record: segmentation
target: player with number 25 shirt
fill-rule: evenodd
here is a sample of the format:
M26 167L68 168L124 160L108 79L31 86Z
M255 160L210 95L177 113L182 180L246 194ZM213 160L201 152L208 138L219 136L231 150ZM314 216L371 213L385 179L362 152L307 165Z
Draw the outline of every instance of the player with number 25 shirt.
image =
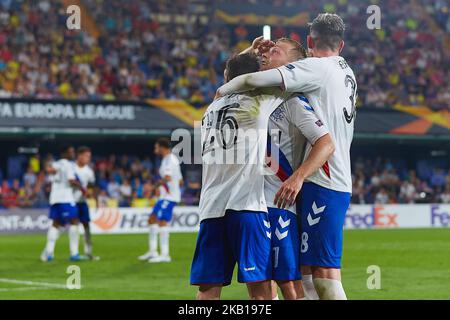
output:
M198 299L216 299L220 297L221 287L231 284L234 266L238 264L238 281L248 285L251 298L270 298L271 260L271 241L270 226L264 192L264 170L267 140L268 120L272 112L291 95L276 88L272 90L256 91L245 94L233 94L216 99L207 109L203 118L201 127L202 139L203 182L199 208L201 223L191 271L191 284L200 285ZM227 64L226 77L230 79L237 75L258 71L259 65L257 58L249 54L243 54L231 59Z

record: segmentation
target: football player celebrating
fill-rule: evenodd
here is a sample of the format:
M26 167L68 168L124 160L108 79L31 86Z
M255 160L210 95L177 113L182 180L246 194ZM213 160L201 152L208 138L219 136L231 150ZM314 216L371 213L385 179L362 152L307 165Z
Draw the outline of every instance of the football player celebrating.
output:
M297 170L304 159L304 154L307 144L311 145L320 156L315 156L311 159L321 159L316 168L320 168L334 151L334 145L327 129L317 117L315 111L305 96L299 96L296 100L292 99L283 104L274 111L270 117L269 124L268 158L275 174L266 176L265 185L265 194L272 231L273 274L272 279L276 281L285 299L298 299L304 295L301 280L299 258L300 248L296 206L292 205L284 209L277 208L273 200L276 194L284 182ZM266 43L258 46L256 53L261 56L261 70L267 70L280 67L288 63L306 58L306 52L299 42L286 38L281 38L271 45ZM315 299L308 294L307 299ZM311 164L305 163L303 168Z
M346 61L340 54L344 47L344 36L345 26L341 18L335 14L319 14L310 25L310 33L307 40L310 53L312 57L292 63L274 70L270 70L238 77L218 89L218 95L226 95L262 87L278 86L289 92L302 92L316 111L319 118L328 128L336 146L334 154L322 169L308 177L299 169L288 179L283 184L275 198L276 206L283 207L293 203L301 188L302 190L300 201L301 213L301 261L303 273L312 274L315 289L321 299L347 299L341 281L341 266L343 227L346 212L349 206L352 188L350 157L350 148L353 137L357 86L354 74ZM306 149L306 154L311 153L311 146Z
M291 96L282 94L277 88L268 92L259 90L245 95L231 95L214 101L208 108L202 121L202 134L203 184L200 205L201 225L191 271L191 283L200 286L197 299L218 299L223 286L230 284L234 266L238 264L238 281L246 283L251 299L271 299L272 258L271 253L271 241L272 235L264 193L264 168L267 138L268 118L275 108ZM228 80L245 73L260 69L257 57L250 54L242 54L229 60L225 74ZM292 98L293 104L299 98ZM295 294L288 298L298 298ZM312 114L306 114L310 119Z

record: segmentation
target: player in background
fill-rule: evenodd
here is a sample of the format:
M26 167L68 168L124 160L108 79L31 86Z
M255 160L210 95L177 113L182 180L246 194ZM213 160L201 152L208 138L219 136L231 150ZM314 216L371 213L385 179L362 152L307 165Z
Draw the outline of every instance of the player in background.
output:
M78 189L74 190L74 195L76 203L79 220L83 226L84 230L84 255L90 260L98 260L99 258L93 256L93 252L91 235L90 224L90 216L88 204L87 204L85 195L89 186L93 186L95 182L95 175L89 164L91 160L92 153L90 147L82 146L77 149L77 157L74 168L76 178L79 182L82 189Z
M46 170L49 175L51 180L50 205L49 217L52 221L47 234L47 243L41 255L41 260L45 262L54 260L54 251L55 245L60 233L67 224L69 225L68 231L70 247L70 261L79 261L80 259L78 248L79 241L78 218L74 195L74 188L82 189L80 183L76 180L73 163L72 162L75 156L75 152L73 146L64 146L61 151L61 159L48 165Z
M344 36L345 26L341 18L335 14L319 14L311 24L307 42L311 57L274 70L269 70L239 77L219 88L218 95L223 95L250 90L260 87L281 86L286 92L303 92L311 104L316 107L316 112L320 120L327 126L335 143L336 149L333 155L323 168L308 178L298 170L288 179L283 184L276 196L275 203L281 207L294 202L298 192L302 189L300 201L301 213L301 261L303 274L311 272L315 289L321 299L347 299L341 281L341 264L344 218L349 205L352 189L350 158L350 148L353 136L356 107L357 86L354 74L346 61L340 54L344 47ZM312 149L307 148L306 156Z
M274 202L275 196L282 185L300 166L303 161L307 143L314 147L314 151L322 153L321 157L316 157L312 159L323 159L315 167L319 169L334 152L334 145L327 129L318 118L313 107L309 105L308 101L305 96L300 96L296 99L292 99L283 104L272 113L269 120L269 132L271 136L268 145L267 152L277 152L276 158L268 155L275 174L266 176L265 185L265 193L272 230L273 278L280 288L285 299L292 299L304 296L301 278L299 257L300 251L299 235L297 217L297 207L293 205L285 209L277 208ZM261 70L267 70L277 68L289 63L306 58L306 51L298 42L288 38L282 38L271 44L267 42L258 44L255 53L261 55ZM277 298L276 287L272 297ZM274 164L272 159L278 159L279 163ZM314 299L307 295L306 299Z
M159 190L159 198L153 209L153 211L149 218L149 251L143 255L139 257L139 260L147 260L152 263L161 262L170 262L171 258L169 254L169 236L168 223L171 221L174 207L181 201L181 187L183 180L179 159L172 153L169 139L161 138L155 143L154 150L155 155L161 157L162 161L159 170L160 180L156 186ZM160 236L160 246L161 254L157 252L158 242L158 232Z

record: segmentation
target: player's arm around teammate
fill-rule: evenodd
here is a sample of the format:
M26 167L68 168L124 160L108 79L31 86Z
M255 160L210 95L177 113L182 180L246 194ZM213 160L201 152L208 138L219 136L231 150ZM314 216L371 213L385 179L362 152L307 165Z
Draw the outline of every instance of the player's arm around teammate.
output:
M321 168L332 155L335 150L335 146L331 136L327 134L318 139L313 146L309 155L302 164L283 184L276 195L274 201L279 208L283 208L291 206L295 204L298 195L305 180L315 172Z

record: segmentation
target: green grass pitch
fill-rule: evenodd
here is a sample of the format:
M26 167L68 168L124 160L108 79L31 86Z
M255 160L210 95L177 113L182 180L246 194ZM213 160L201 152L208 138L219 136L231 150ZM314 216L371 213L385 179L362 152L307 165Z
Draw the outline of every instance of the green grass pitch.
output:
M172 263L152 264L138 261L136 257L146 251L147 235L111 235L93 236L95 253L101 256L101 261L85 261L76 264L81 267L81 290L71 290L63 288L44 287L41 283L47 283L64 285L68 276L66 272L68 266L72 264L68 260L68 244L67 235L63 235L57 243L55 261L48 263L39 262L39 255L44 245L46 235L0 235L0 300L7 299L194 299L197 289L189 285L189 271L197 234L191 233L171 234L171 247ZM450 229L419 229L415 230L356 230L346 231L344 237L343 282L349 299L450 299ZM369 290L366 285L369 275L366 268L372 264L381 267L381 290ZM247 295L245 287L234 280L233 284L223 290L223 299L246 299Z

